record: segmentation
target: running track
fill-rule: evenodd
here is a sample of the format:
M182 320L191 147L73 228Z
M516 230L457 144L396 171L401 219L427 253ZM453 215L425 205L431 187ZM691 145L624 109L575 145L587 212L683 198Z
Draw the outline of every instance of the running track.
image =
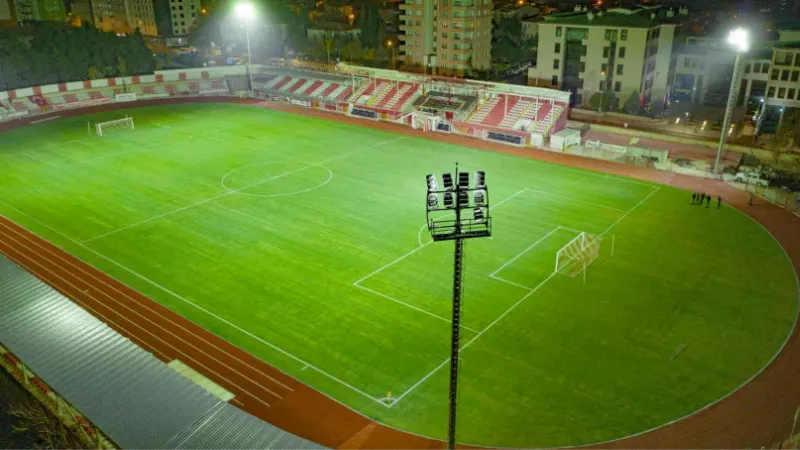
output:
M338 448L443 448L443 442L420 437L378 424L292 378L63 251L0 215L0 252L38 276L104 322L165 362L178 358L236 395L232 402L243 409L288 431L327 446ZM603 447L628 448L754 448L775 443L788 437L795 409L800 403L800 339L796 329L786 347L770 366L750 383L722 401L682 420L637 436L607 443ZM401 125L349 118L341 115L270 102L271 108L473 147L676 186L684 189L722 195L724 200L760 222L785 248L797 270L800 266L800 218L762 200L753 207L746 206L746 194L719 182L596 160L502 145L461 136L421 132ZM187 99L140 101L136 106L181 102L233 101L257 103L224 98ZM55 113L61 117L117 108L113 104ZM31 119L0 124L0 131L27 125Z

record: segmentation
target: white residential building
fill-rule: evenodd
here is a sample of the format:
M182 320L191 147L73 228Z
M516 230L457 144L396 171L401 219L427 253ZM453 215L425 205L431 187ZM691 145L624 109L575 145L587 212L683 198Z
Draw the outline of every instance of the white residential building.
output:
M529 70L529 84L572 91L574 103L578 105L588 105L591 97L597 94L613 95L622 103L635 95L643 106L649 105L657 109L662 108L666 99L671 56L677 29L690 20L688 8L671 9L656 6L652 7L617 8L594 10L578 7L574 12L546 16L538 25L539 36L537 66Z

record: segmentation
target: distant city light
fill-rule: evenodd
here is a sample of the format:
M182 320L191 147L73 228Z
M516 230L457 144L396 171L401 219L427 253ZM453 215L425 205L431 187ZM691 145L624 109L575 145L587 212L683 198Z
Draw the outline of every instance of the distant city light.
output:
M747 52L749 49L750 41L748 31L742 28L736 28L729 33L727 41L732 46L739 52Z
M207 11L204 7L202 10L201 8L201 13L204 14L208 13L207 12Z

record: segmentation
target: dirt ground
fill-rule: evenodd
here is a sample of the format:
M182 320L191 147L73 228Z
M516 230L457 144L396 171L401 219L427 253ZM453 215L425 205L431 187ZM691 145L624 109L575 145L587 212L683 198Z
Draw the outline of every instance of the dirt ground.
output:
M236 395L233 404L290 432L329 447L340 448L444 448L444 443L397 430L377 423L303 384L65 252L0 215L0 252L35 274L112 327L164 361L180 359ZM600 444L595 447L625 448L759 448L787 439L795 411L800 402L800 338L796 327L787 345L769 366L749 383L722 400L685 418L639 435ZM754 206L747 206L747 194L717 181L527 148L521 148L449 134L423 132L398 124L365 120L281 103L220 98L137 101L136 106L183 102L235 101L278 110L431 139L563 165L626 176L721 196L725 202L761 223L785 249L796 269L800 267L800 218L763 200L757 200ZM75 111L61 111L50 115L61 117L118 108L114 103ZM0 124L0 131L18 127L49 116Z

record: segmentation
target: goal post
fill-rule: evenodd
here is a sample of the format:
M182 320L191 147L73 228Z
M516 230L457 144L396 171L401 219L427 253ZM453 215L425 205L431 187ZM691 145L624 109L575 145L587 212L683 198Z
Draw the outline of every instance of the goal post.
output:
M575 277L583 272L585 277L586 269L599 255L602 237L592 235L585 232L582 232L560 249L558 250L555 263L555 272L571 277Z
M134 121L130 116L125 118L111 121L97 123L95 124L97 136L102 136L110 132L125 129L134 129Z

